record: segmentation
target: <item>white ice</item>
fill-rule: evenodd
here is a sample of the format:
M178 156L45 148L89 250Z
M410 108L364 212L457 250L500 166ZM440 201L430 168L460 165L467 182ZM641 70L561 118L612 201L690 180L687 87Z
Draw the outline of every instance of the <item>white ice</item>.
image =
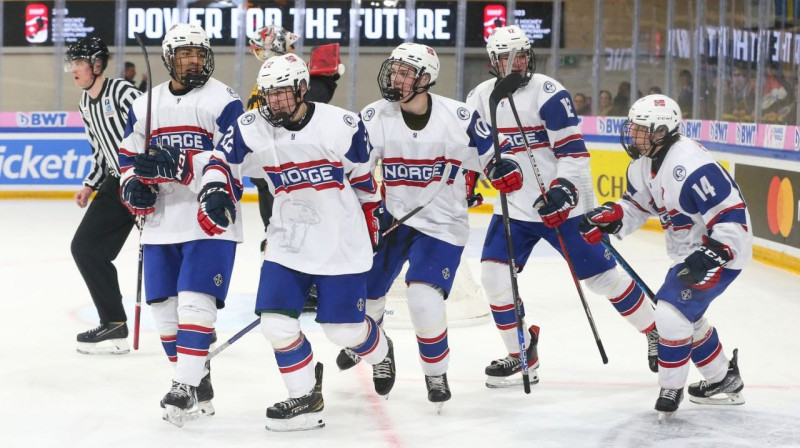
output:
M746 405L725 407L700 406L685 400L669 425L659 425L653 408L658 392L656 376L647 369L645 337L636 333L604 299L584 290L610 362L603 365L568 270L552 249L540 247L520 277L521 295L525 300L529 323L541 325L539 384L526 396L521 389L493 390L485 388L483 368L491 360L505 355L497 331L487 318L475 326L450 328L451 363L448 375L453 395L439 416L428 402L412 330L389 330L394 341L399 378L387 401L373 393L370 367L362 364L348 372L339 372L334 361L338 349L328 342L310 316L304 314L303 327L313 345L316 360L324 363L325 429L299 433L270 433L264 429L266 407L287 397L271 350L259 331L253 331L234 344L213 361L216 416L189 422L181 430L161 420L160 399L169 388L172 370L164 355L147 306L143 307L141 350L120 356L87 356L76 353L75 334L97 326L97 317L86 288L70 256L70 240L84 212L69 201L28 201L0 201L0 284L3 290L0 317L0 447L227 447L295 446L300 447L627 447L771 447L800 446L800 369L797 324L800 313L800 282L796 275L753 261L729 290L712 305L706 316L717 328L727 355L738 346ZM223 341L254 320L253 307L259 269L258 245L261 235L256 203L244 204L246 242L239 249L227 307L219 312L218 333ZM661 234L641 231L615 245L654 290L668 267ZM137 235L134 230L116 263L132 329L136 277ZM477 279L478 259L488 215L472 215L473 233L466 254ZM688 382L701 379L693 367Z

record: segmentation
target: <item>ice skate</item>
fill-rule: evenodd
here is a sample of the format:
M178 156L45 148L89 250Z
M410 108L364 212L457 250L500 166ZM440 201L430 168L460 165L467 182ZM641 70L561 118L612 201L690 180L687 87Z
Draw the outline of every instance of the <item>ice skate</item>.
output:
M716 383L710 384L706 381L701 381L688 386L689 401L699 404L724 405L739 405L744 404L745 400L741 392L744 386L739 373L738 364L738 349L734 349L732 358L729 363L729 367L725 377L720 381Z
M387 336L388 350L387 355L384 360L377 364L372 366L373 370L373 379L375 390L379 395L384 396L388 399L388 395L394 386L396 375L395 363L393 349L393 343Z
M428 392L428 400L434 403L437 413L440 414L444 404L447 401L452 397L447 379L447 373L439 376L425 376L425 381Z
M184 426L188 413L197 403L196 388L189 385L173 381L171 390L165 395L161 402L164 408L162 419L181 428Z
M128 329L125 322L114 322L112 323L102 323L97 327L77 335L77 349L78 353L95 355L106 354L126 354L130 352L130 349L126 339L128 336Z
M673 416L678 409L679 405L683 398L683 389L669 389L661 388L659 396L655 405L655 410L659 412L659 423L662 424L666 422L673 417Z
M336 359L336 363L340 370L344 371L349 369L353 367L361 361L361 357L349 348L343 348L339 353Z
M654 329L646 333L646 336L648 344L648 361L649 367L652 372L658 372L658 350L659 336L658 332L655 327Z
M320 362L315 365L316 384L312 391L305 395L297 398L290 398L284 401L276 403L267 409L266 414L267 418L266 429L278 432L300 431L321 428L325 426L322 413L324 406L322 394L322 380L323 366Z
M523 379L521 373L521 361L519 356L510 356L492 361L485 369L486 379L486 387L491 388L505 388L523 384ZM530 344L526 350L526 354L528 365L528 375L531 384L537 384L539 379L537 370L539 366L538 354L537 350L538 338L536 332L532 331L532 326L529 330L531 337Z
M206 370L208 370L207 374L202 378L196 389L197 399L197 406L191 412L194 418L198 418L202 416L211 416L215 415L215 410L212 401L214 397L214 392L210 375L210 361L206 361Z

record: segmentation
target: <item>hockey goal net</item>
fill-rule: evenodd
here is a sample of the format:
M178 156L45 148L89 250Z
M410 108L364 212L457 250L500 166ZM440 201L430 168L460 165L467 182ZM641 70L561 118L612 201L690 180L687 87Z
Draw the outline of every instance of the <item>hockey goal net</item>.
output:
M479 267L476 262L475 269L471 266L466 257L464 256L456 273L453 286L446 302L448 327L459 327L476 325L484 322L489 318L490 309L480 284L476 281L477 275L473 275L473 269L477 274ZM408 263L396 279L387 295L384 319L384 325L388 328L413 328L407 305L405 277Z

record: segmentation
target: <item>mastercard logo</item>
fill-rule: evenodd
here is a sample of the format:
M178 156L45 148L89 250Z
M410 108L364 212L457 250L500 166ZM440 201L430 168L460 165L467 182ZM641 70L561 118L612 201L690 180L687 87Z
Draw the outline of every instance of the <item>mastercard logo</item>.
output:
M776 234L780 233L784 238L788 236L791 230L794 213L794 201L792 187L791 183L788 178L781 179L776 175L771 180L768 192L767 205L767 217L769 229L772 234Z

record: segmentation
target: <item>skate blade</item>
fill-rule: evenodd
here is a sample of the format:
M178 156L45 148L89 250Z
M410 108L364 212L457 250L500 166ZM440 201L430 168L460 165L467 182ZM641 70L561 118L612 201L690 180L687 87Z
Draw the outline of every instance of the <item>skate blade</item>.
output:
M697 404L714 405L741 405L745 403L744 396L740 393L724 393L709 397L701 397L689 396L689 400L693 403Z
M445 403L446 402L433 402L437 415L441 415L443 407Z
M215 409L211 401L207 401L205 402L200 402L195 406L188 411L186 416L186 420L194 420L198 419L202 417L209 417L215 415Z
M523 377L521 372L504 377L487 376L485 384L487 388L505 388L522 385L523 383ZM536 369L530 368L528 373L530 384L534 385L539 383L539 377Z
M323 428L325 425L321 411L310 413L302 414L289 419L277 419L267 418L266 429L275 432L288 432L312 430Z
M675 415L676 411L670 412L663 412L659 411L658 422L660 424L664 424L673 419L674 415Z
M95 343L78 343L76 350L78 353L90 355L104 355L111 354L115 355L122 354L129 354L130 349L126 339L111 339Z
M183 428L186 420L187 414L186 410L170 405L166 405L162 418L166 421L180 428Z

